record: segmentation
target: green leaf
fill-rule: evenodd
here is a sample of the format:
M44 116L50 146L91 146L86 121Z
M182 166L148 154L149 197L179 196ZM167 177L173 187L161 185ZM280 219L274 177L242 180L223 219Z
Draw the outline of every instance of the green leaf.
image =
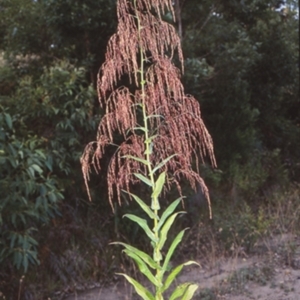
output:
M16 213L12 213L11 216L11 220L12 224L16 227Z
M38 154L39 154L39 156L45 160L46 160L46 155L40 150L38 149L34 151Z
M150 229L148 225L146 220L131 214L126 214L122 217L126 217L135 222L144 230L147 235L151 240L152 241L157 242L157 239L154 234Z
M134 199L144 211L151 219L153 219L157 218L157 217L146 203L142 200L136 195L128 192L124 190L124 192L128 193L128 194L134 198Z
M37 141L36 140L32 140L30 141L29 142L29 148L30 150L34 150L34 149L36 146Z
M130 284L132 284L135 289L136 293L140 296L141 296L143 300L155 300L154 296L152 295L150 291L149 291L138 282L131 277L125 274L121 273L116 273L119 275L121 275L125 277Z
M5 116L5 120L7 125L9 129L12 129L12 120L10 115L6 113L4 113Z
M17 163L15 159L13 158L15 157L10 157L12 156L8 157L8 159L14 169L15 168L17 167Z
M15 149L13 144L9 143L8 146L9 149L11 153L15 158L17 155L16 149Z
M188 261L188 262L181 264L174 269L168 276L165 282L163 287L162 292L166 290L167 290L179 273L180 273L184 266L189 266L187 265L195 264L200 265L197 262L193 261Z
M35 239L30 236L28 236L28 240L31 245L37 246L38 244L38 243Z
M19 150L18 153L21 159L23 160L24 158L24 152L21 150Z
M181 300L188 300L192 299L193 296L195 292L198 289L198 285L196 284L190 284L184 294L184 295Z
M48 194L48 198L50 201L51 202L55 203L57 200L57 198L54 192L52 192Z
M28 175L32 178L34 177L34 170L31 165L26 171L27 171Z
M134 173L135 176L143 182L149 186L152 187L152 182L146 177L141 174L137 173Z
M162 266L163 273L167 270L169 263L174 252L179 243L181 242L184 235L186 229L185 229L178 233L178 234L174 239L168 251L164 261L163 268Z
M46 186L42 184L40 187L39 191L41 195L41 196L45 196L47 194L47 190Z
M27 253L29 254L28 258L31 263L34 264L40 264L40 262L38 258L37 257L37 251L32 251L28 250Z
M13 258L13 264L17 267L15 268L20 269L23 258L22 259L22 254L19 250L15 250L17 251L14 251Z
M29 263L28 262L28 255L26 251L23 256L23 260L22 264L25 272L27 272Z
M147 160L139 158L140 157L136 157L131 155L125 155L127 156L123 156L123 158L127 158L135 160L142 163L147 166L149 165L147 164L149 164Z
M162 249L164 245L164 244L167 239L168 232L173 223L174 223L175 219L179 213L180 214L184 213L186 212L177 212L170 216L166 222L163 226L160 232L159 244L158 245L159 249Z
M163 225L165 221L174 211L180 202L181 201L181 197L172 202L163 213L156 229L157 232Z
M164 185L166 176L166 172L162 172L159 176L156 182L155 183L154 190L151 196L153 198L157 198L160 194Z
M52 167L52 163L49 161L49 157L48 160L45 161L45 164L50 171L52 172L53 171Z
M173 300L177 299L183 295L187 289L190 283L185 283L178 285L173 292L170 297L169 300Z
M26 225L26 220L23 214L21 213L20 212L19 216L24 225Z
M109 244L116 244L124 246L124 247L132 252L133 252L139 256L145 263L153 269L158 269L160 268L156 262L146 253L128 244L120 242L114 242Z
M32 168L40 174L44 173L42 172L44 171L40 168L41 167L36 164L34 164L30 166L32 167Z
M178 154L174 154L165 159L156 166L154 168L151 173L152 174L153 174L163 166L171 159Z
M159 281L155 277L149 269L145 262L135 253L131 251L126 249L124 252L135 261L141 273L145 275L149 280L151 282L157 287L161 287L161 285Z
M15 246L15 242L17 237L17 233L16 233L12 231L11 233L10 231L10 237L9 235L10 241L10 248L14 248Z
M141 130L145 132L146 131L145 127L133 127L133 130Z

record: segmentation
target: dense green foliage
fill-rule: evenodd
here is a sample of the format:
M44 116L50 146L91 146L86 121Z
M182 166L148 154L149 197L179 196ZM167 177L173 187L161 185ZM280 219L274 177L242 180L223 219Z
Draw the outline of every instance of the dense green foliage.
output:
M1 236L0 243L1 247L0 258L2 272L7 272L11 263L17 268L27 271L29 264L35 264L40 262L38 255L38 246L42 237L39 233L39 228L49 225L49 220L59 216L63 217L60 212L61 200L67 199L69 204L78 202L84 194L82 183L79 159L84 145L87 141L87 135L96 129L97 119L92 114L92 109L95 93L92 87L86 81L86 71L83 67L78 69L66 62L57 62L54 66L44 69L39 79L29 75L20 77L15 83L15 89L1 98L0 135L0 162L1 166L0 183L1 192L0 219ZM3 82L9 78L14 71L6 68L7 77L2 77Z
M50 231L55 220L63 226L71 220L83 224L85 220L97 225L97 217L91 221L89 207L81 173L79 159L86 143L94 139L100 116L95 89L97 71L103 60L108 39L115 30L115 1L44 0L3 0L0 4L0 246L0 282L4 283L0 290L10 285L12 277L19 278L24 270L37 270L33 265L44 262L40 244L45 244L45 232ZM206 169L207 182L212 186L211 194L228 201L243 198L253 203L255 199L262 200L277 186L286 187L289 181L300 181L300 160L299 43L297 1L287 1L285 8L281 7L282 1L265 0L247 1L191 1L181 1L182 42L185 59L185 73L183 79L186 91L199 99L204 120L214 140L219 173ZM130 233L135 236L136 228L119 226L120 218L116 215L113 227L110 218L101 220L110 224L112 235ZM96 203L107 197L100 177L91 184L91 191ZM111 213L108 206L101 204L92 212L106 217ZM46 246L59 257L58 239L53 239ZM81 216L66 214L74 207L81 209ZM80 242L73 236L75 244ZM109 255L104 260L112 259Z
M27 271L29 263L38 263L36 247L38 244L34 237L34 231L37 231L36 224L45 223L56 214L57 206L57 202L63 198L57 186L57 182L50 173L52 166L41 145L39 140L29 135L24 137L24 140L20 140L15 134L15 126L16 120L11 118L8 113L2 112L0 117L1 131L0 129L1 161L1 170L0 185L2 194L1 201L1 213L0 225L2 229L1 246L1 252L0 257L2 265L7 261L12 261L14 265L19 269L21 265Z
M184 40L185 53L187 65L186 84L193 94L198 94L202 105L203 114L211 131L215 141L216 154L221 168L233 162L244 163L252 156L255 150L261 152L280 149L283 158L295 166L299 150L299 110L299 106L298 25L298 19L291 10L284 17L281 12L276 10L275 4L270 1L230 1L226 4L208 1L197 5L187 2L183 10ZM194 20L197 15L202 16L197 24Z

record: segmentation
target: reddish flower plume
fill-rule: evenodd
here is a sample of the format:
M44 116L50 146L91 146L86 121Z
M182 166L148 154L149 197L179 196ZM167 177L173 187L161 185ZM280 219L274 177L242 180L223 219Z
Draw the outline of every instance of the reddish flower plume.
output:
M98 80L98 93L100 105L106 110L98 128L97 140L88 144L81 159L83 174L87 186L92 167L99 173L101 169L101 160L108 145L115 145L116 149L109 164L107 178L109 194L109 198L111 205L115 194L120 204L120 190L124 189L128 191L131 183L137 183L138 179L133 173L137 173L147 176L148 171L145 165L141 162L132 158L133 156L145 160L145 136L143 130L141 107L145 106L147 121L147 126L152 148L150 157L153 168L166 158L171 157L161 170L167 173L167 188L175 183L181 193L179 182L183 178L187 179L193 188L200 186L209 201L208 190L199 174L199 170L193 171L192 162L196 160L196 165L203 161L205 156L210 159L212 166L216 165L214 156L212 139L202 120L198 101L192 96L184 94L184 89L180 80L180 71L172 62L174 56L180 61L183 72L183 57L179 38L175 31L174 27L162 20L162 16L167 10L174 14L171 0L139 0L133 1L119 0L117 6L118 25L117 32L110 39L107 47L106 58L100 70ZM115 137L121 135L124 141L116 146ZM143 77L145 82L140 82Z

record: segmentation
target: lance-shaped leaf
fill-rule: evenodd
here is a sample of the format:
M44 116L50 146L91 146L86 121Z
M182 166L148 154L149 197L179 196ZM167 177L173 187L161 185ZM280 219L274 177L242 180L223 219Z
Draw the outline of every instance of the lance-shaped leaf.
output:
M134 198L134 199L144 211L151 219L154 219L158 217L159 216L156 216L147 204L141 199L136 195L128 192L124 190L122 191L128 194Z
M162 167L171 159L178 154L174 154L170 156L165 159L156 166L154 167L151 173L153 174Z
M190 284L186 290L181 300L188 300L192 299L195 292L198 289L198 285L196 284Z
M146 253L142 251L137 248L125 243L119 242L113 242L109 244L115 244L124 246L126 249L134 253L140 257L147 265L153 269L160 269L159 265Z
M131 129L136 130L141 130L145 132L146 131L145 127L134 127Z
M167 235L170 228L174 222L178 214L182 214L186 212L183 211L181 212L179 212L175 213L169 217L163 226L160 232L160 237L158 246L160 250L161 249L162 249L164 245L166 240L167 240Z
M5 118L6 122L7 125L9 129L12 129L12 123L13 123L10 115L6 113L4 113Z
M161 284L157 279L152 273L149 269L145 262L135 253L131 251L126 249L124 252L135 261L141 273L145 275L153 285L157 287L161 287Z
M197 262L193 261L188 261L188 262L181 264L175 268L174 269L168 276L166 280L162 289L162 292L168 289L169 287L176 278L179 273L180 273L184 266L187 266L193 264L200 265Z
M144 159L141 159L141 158L130 155L124 155L126 156L122 156L122 158L127 158L135 160L142 163L147 166L148 165L148 161Z
M152 183L151 180L150 180L146 177L143 175L138 173L134 173L134 177L135 176L143 182L149 186L152 187Z
M190 284L191 283L185 283L178 285L173 292L170 297L169 300L175 300L182 296L185 292Z
M132 214L126 214L122 217L126 217L135 222L144 230L147 235L153 242L157 242L157 239L154 234L150 229L148 225L146 220L142 218L136 216Z
M149 290L148 290L138 282L131 277L123 273L118 273L116 274L124 276L127 280L134 288L137 294L143 298L141 299L148 300L155 300L155 298Z
M191 283L184 283L180 285L176 287L176 288L170 297L169 300L175 300L182 296L181 300L188 300L192 299L193 296L198 287L198 285Z
M165 182L166 174L165 172L162 172L159 176L156 182L155 183L154 190L151 196L152 198L156 198L160 195Z
M186 229L184 229L175 237L169 249L168 250L167 255L166 255L162 269L162 276L167 269L172 256L176 248L180 242L181 242L184 235L184 233Z
M171 203L163 213L157 226L155 230L157 231L162 227L166 220L174 211L180 202L182 198L180 197Z

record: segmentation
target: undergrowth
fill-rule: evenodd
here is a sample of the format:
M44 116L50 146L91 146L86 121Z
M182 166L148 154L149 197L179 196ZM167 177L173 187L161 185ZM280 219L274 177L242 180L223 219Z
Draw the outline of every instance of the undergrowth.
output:
M129 210L139 210L135 204L129 203L118 210L116 215L110 214L103 215L102 211L108 211L109 207L103 204L89 203L87 208L79 210L86 211L72 220L56 219L56 225L45 237L52 236L51 240L46 237L47 242L41 255L41 266L31 271L23 278L21 273L11 279L5 290L17 291L21 288L24 300L51 298L56 299L79 290L114 284L119 280L114 274L121 264L124 271L137 275L135 267L125 256L120 254L118 249L107 245L118 236L146 251L150 249L145 244L145 240L141 239L136 225L120 217ZM190 228L181 247L179 252L173 260L178 261L183 261L188 257L200 260L202 265L211 267L215 266L221 257L244 257L253 254L265 254L277 252L281 254L287 266L293 267L295 263L295 245L291 242L285 242L279 247L274 248L269 238L288 234L295 235L300 233L300 188L298 184L293 184L281 192L277 192L267 198L258 209L250 204L242 204L238 206L221 205L219 200L214 198L212 200L214 214L214 223L204 218L190 222L188 214L178 220L177 227L189 224ZM215 299L218 291L209 290L205 291L201 290L194 299ZM239 274L241 279L252 276L251 270L247 274ZM57 252L58 244L66 249L62 252ZM204 209L200 207L196 212L205 214ZM6 300L13 299L6 292ZM5 286L1 285L0 292L4 291ZM176 228L170 233L175 234ZM66 269L65 263L70 264Z

